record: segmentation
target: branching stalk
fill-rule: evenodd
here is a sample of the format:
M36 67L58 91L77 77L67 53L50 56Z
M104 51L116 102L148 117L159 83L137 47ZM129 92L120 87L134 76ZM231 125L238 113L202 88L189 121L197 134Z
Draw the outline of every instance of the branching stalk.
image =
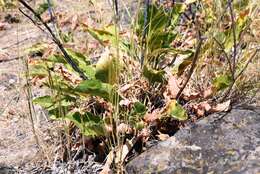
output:
M223 102L230 93L234 85L237 80L243 73L245 71L249 64L257 54L260 49L257 49L249 59L246 63L244 67L242 69L237 75L232 82L228 89L224 95L220 100L220 102Z
M43 20L39 14L35 12L35 10L23 0L18 0L21 4L33 14L43 25L47 30L51 36L51 37L54 42L59 48L64 56L64 58L71 66L80 76L83 80L87 80L88 79L86 75L83 72L73 60L69 55L63 46L61 42L55 35L51 29L47 24L47 23L43 21ZM24 15L27 17L29 17L29 15ZM32 22L32 18L28 18L31 20ZM36 22L34 21L33 23L35 24ZM18 10L22 11L21 9ZM24 12L21 13L25 14Z

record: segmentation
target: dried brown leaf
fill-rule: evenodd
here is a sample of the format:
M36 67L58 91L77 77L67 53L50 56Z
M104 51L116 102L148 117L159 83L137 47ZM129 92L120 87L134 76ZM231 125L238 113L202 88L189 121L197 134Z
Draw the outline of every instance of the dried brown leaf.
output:
M225 112L229 110L231 106L230 103L231 105L231 100L228 100L228 101L218 104L214 107L212 107L211 111L214 112L223 112L224 111Z
M124 106L128 107L133 103L128 99L124 99L120 101L119 104L120 106Z
M147 123L150 123L155 121L159 119L160 119L160 115L158 110L156 110L151 113L146 113L144 117L144 121Z
M8 30L6 29L10 28L10 24L9 24L6 22L0 22L0 31L4 30Z
M167 86L170 93L171 98L176 98L177 95L180 89L179 86L178 81L176 76L171 76L168 81L168 85Z
M168 134L164 134L160 132L159 131L159 135L155 135L159 138L159 140L163 141L167 140L170 136Z
M72 30L75 30L79 25L78 15L73 15L71 21L71 26Z
M213 86L210 87L209 87L204 91L203 92L203 97L206 99L212 96L215 92L215 90Z

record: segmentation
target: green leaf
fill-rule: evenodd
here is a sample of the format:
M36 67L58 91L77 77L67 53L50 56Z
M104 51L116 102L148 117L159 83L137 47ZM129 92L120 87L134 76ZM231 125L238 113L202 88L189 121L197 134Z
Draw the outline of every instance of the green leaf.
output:
M89 59L90 58L88 58L83 54L79 52L74 51L71 49L66 49L66 50L71 57L76 61L77 61L79 65L82 64L86 65L90 65L91 63Z
M56 108L62 107L66 107L71 106L74 102L75 104L76 99L73 97L67 95L63 96L62 95L58 96L51 96L47 95L45 96L39 97L33 100L33 103L39 105L48 110L52 110Z
M39 105L44 108L48 108L54 105L53 100L51 96L46 95L46 96L39 97L33 100L33 103Z
M48 70L45 64L43 63L38 63L40 64L31 65L29 68L29 73L31 77L37 77L35 76L40 77L45 77L49 75Z
M233 80L232 79L231 75L225 74L223 75L221 75L217 77L213 80L213 84L216 90L222 90L230 86Z
M67 64L67 63L62 55L58 54L55 54L48 56L49 57L45 60L47 61L55 63Z
M63 120L63 119L65 116L69 111L69 107L67 106L60 106L58 107L53 107L53 108L48 110L48 114L51 119L56 120Z
M101 29L97 29L89 27L86 28L87 32L99 42L102 46L106 46L109 45L116 48L118 47L118 43L119 44L119 48L123 51L128 52L129 50L129 43L121 37L117 38L116 29L115 25L109 25Z
M225 42L226 36L224 32L216 32L214 35L214 36L218 42L220 42L222 44Z
M172 117L180 121L184 121L188 119L188 116L185 109L179 104L178 104L176 100L171 100L173 101L170 101L166 109L167 114Z
M174 74L177 74L178 76L182 75L182 74L186 69L192 62L193 57L193 53L192 51L188 51L184 54L179 56L176 60L174 64L174 66L172 70L173 75Z
M139 102L135 102L134 105L134 111L135 113L144 114L146 111L146 107L143 103Z
M31 55L36 54L43 53L46 48L47 48L47 44L37 43L35 44L30 47L26 49L25 48L25 53Z
M156 70L149 67L147 66L149 65L145 65L143 69L143 74L149 81L151 83L159 82L160 83L164 82L164 77L165 71L161 70Z
M90 61L89 58L88 58L81 53L73 51L74 50L67 49L66 50L71 57L75 62L83 71L87 77L91 79L95 78L95 68L92 66ZM74 72L75 72L73 68L66 62L63 56L63 55L58 54L54 54L50 56L45 60L47 61L55 63L60 63L64 65L69 71Z
M80 114L79 112L70 112L64 117L68 120L73 122L81 131L84 135L93 137L105 135L104 123L102 119L98 116L96 116L88 112L84 114Z
M35 10L37 14L41 15L42 14L49 8L49 6L47 2L39 4L38 8ZM52 7L52 4L51 5Z
M64 80L64 78L58 75L54 74L51 78L52 82L51 84L48 82L44 82L44 86L45 85L50 88L60 93L61 92L62 94L67 93L65 94L70 94L75 95L75 91L73 90L74 88L68 81Z
M86 80L80 83L75 89L75 91L81 93L81 94L85 94L94 96L98 96L103 98L112 102L114 101L115 97L120 97L110 84L104 83L101 82L101 81L94 79L96 80Z

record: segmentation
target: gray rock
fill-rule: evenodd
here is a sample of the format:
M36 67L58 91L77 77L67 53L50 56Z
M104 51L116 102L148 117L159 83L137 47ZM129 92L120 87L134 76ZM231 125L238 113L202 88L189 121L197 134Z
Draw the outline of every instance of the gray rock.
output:
M134 159L126 166L126 169L129 174L141 174L156 173L167 174L182 173L194 174L209 173L220 174L224 173L233 174L260 174L260 108L254 110L234 109L229 113L214 114L209 116L186 128L181 130L167 140L158 144Z
M1 163L0 165L0 174L15 174L16 170L14 168L5 166L1 166Z

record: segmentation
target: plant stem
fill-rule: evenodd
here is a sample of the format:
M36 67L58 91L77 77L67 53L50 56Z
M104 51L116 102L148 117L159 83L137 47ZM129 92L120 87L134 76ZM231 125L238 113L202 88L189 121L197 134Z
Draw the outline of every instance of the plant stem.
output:
M236 34L236 29L235 20L232 4L232 0L230 0L228 1L228 5L230 12L232 25L233 41L233 54L232 61L233 59L232 66L233 64L232 70L233 68L233 72L235 75L236 61L237 47Z
M146 43L145 41L147 37L146 34L147 36L148 24L148 16L149 10L150 0L145 0L144 18L144 29L142 35L142 50L140 62L141 63L141 67L143 67L144 63L145 56L145 52L146 48L143 47L146 47Z
M176 96L177 101L178 100L182 93L189 81L193 73L196 66L196 65L199 55L201 49L202 41L203 41L200 35L200 33L197 35L199 35L198 38L198 44L193 58L191 67L188 73L188 76L184 84L179 91Z
M234 85L237 80L243 73L248 66L249 64L253 59L256 55L260 49L257 49L249 59L243 68L234 79L233 81L224 95L220 100L220 102L223 102L230 93Z
M49 33L51 35L52 39L54 42L59 48L64 56L64 58L71 66L80 76L83 80L87 80L88 79L87 77L74 61L69 55L63 46L61 42L55 35L52 31L50 27L48 26L46 22L44 22L40 15L36 13L34 9L27 4L24 0L18 0L21 4L31 12L32 12L35 17L42 23ZM36 24L36 23L31 17L30 19L29 15L24 15L27 17L32 21L34 21L33 23ZM22 11L23 10L19 8L20 11L24 14L26 14Z
M230 58L225 50L223 45L214 37L213 36L214 41L218 44L221 50L224 54L224 55L228 62L230 72L232 76L233 81L235 78L235 72L233 70L232 63L230 59Z

